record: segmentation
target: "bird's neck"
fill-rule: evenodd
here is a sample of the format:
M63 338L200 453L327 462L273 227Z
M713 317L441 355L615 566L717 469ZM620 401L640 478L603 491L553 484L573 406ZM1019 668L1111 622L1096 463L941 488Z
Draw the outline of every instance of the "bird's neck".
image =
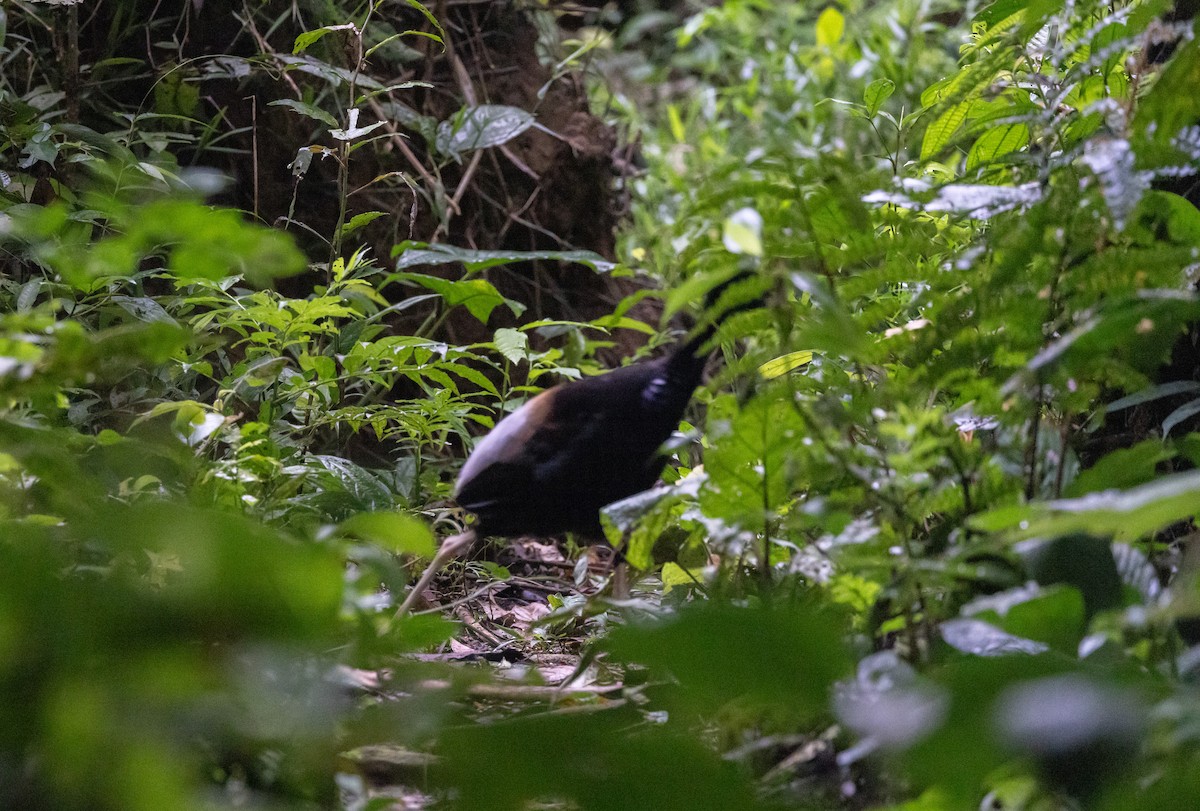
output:
M643 397L649 404L668 409L673 409L677 400L687 401L700 383L707 358L707 354L700 351L715 333L715 326L709 325L688 341L681 345L665 359L661 374L655 376L643 392Z

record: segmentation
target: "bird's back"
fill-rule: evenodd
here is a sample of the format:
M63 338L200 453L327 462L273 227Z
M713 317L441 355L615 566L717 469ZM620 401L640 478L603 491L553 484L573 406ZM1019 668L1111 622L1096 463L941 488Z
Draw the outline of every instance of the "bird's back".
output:
M600 535L599 510L604 506L653 486L666 460L657 452L675 428L696 384L673 386L663 381L669 359L664 359L625 367L603 375L563 384L538 395L502 421L477 446L460 475L456 497L461 506L478 515L480 532L493 535L578 533L587 536Z

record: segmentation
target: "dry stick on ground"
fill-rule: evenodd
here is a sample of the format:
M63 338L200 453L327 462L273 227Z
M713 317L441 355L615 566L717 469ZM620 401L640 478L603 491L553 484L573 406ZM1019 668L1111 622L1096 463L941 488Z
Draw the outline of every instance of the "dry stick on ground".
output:
M425 570L409 592L397 610L395 617L400 618L407 614L439 571L451 560L467 553L475 543L477 535L473 529L469 529L464 532L447 538L442 544Z

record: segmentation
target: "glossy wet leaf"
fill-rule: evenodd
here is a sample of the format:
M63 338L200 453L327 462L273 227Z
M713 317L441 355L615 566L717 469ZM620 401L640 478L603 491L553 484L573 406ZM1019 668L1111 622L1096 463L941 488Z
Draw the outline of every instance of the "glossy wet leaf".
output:
M438 125L436 147L441 154L459 160L468 152L501 145L513 139L534 125L536 119L534 115L520 108L506 105L486 104L464 109L455 117Z

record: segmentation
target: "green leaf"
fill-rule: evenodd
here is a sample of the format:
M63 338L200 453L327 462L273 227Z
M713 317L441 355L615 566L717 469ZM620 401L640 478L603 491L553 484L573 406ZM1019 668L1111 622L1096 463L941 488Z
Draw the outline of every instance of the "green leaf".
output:
M1069 497L1081 496L1087 493L1115 488L1124 489L1148 483L1157 477L1159 464L1175 457L1176 451L1165 447L1160 440L1145 440L1130 448L1119 449L1106 455L1078 476L1066 489L1064 494Z
M340 530L370 541L391 551L431 557L435 554L436 546L433 533L424 522L412 516L393 512L374 512L355 515L338 525Z
M972 146L967 156L966 169L969 171L981 165L992 163L1008 154L1024 149L1029 143L1030 132L1028 125L1021 123L1011 123L991 128L980 137Z
M681 587L685 588L704 583L704 574L702 569L686 569L673 562L663 564L661 575L664 596L670 593L673 589Z
M346 459L337 456L315 454L310 459L311 466L327 474L330 480L354 498L361 509L379 511L391 507L395 501L395 497L391 490L382 482L378 476ZM327 481L326 488L331 485Z
M1088 494L1077 498L1035 503L1016 508L1010 507L994 509L971 520L971 525L985 531L1006 530L1021 537L1054 536L1082 533L1110 535L1115 538L1132 540L1144 537L1177 521L1186 520L1197 514L1200 501L1200 470L1164 476L1147 484L1122 491L1112 490Z
M929 160L939 153L951 140L960 127L966 120L974 101L970 100L954 104L937 117L928 127L923 138L920 155L922 161Z
M732 253L760 257L764 254L761 238L763 223L762 215L753 208L743 208L736 212L724 221L723 228L723 242L726 249Z
M840 42L844 34L845 24L845 17L832 5L826 7L819 15L816 24L816 42L819 47L829 48Z
M609 272L618 266L591 251L493 251L466 249L442 244L434 244L411 241L404 241L393 247L392 256L398 258L396 264L397 271L424 265L461 264L469 271L476 272L500 265L541 260L570 262L584 265L598 272Z
M810 363L814 356L812 351L802 350L788 353L761 364L758 370L760 375L765 379L770 380L784 375Z
M963 608L965 615L991 622L1006 632L1020 638L1041 643L1068 655L1075 655L1085 630L1085 599L1078 589L1061 585L1051 585L1044 588L1025 586L977 599Z
M869 116L875 116L887 99L891 97L897 87L891 79L881 78L871 82L864 90L864 102Z
M654 569L653 546L665 532L677 523L678 515L671 508L680 500L677 492L671 487L658 487L631 496L606 506L602 511L601 517L606 537L614 548L620 548L622 541L626 541L624 553L631 566L644 571Z
M426 20L439 34L438 42L444 42L446 38L446 33L436 16L424 5L417 0L404 0L408 5L422 14Z
M482 323L486 324L495 307L506 304L519 316L521 306L503 297L490 282L479 278L454 281L412 272L401 272L390 275L387 280L405 280L414 282L440 295L449 307L463 306Z
M709 476L709 486L701 491L701 504L705 514L748 527L760 527L791 495L792 448L798 444L804 434L804 425L785 391L780 389L761 393L728 418L718 409L710 412L709 421L724 428L709 432L711 446L705 456L705 468Z
M439 740L440 767L431 770L434 781L451 788L461 808L495 811L520 811L543 803L548 796L573 808L607 811L646 809L657 811L757 811L762 808L749 781L734 764L723 759L690 731L647 722L631 707L607 708L593 696L584 696L580 706L589 706L588 712L546 712L494 719L490 724L468 723L448 725ZM562 688L569 701L571 687Z
M331 128L337 127L338 123L333 116L312 104L291 99L280 99L269 102L268 106L282 106L308 118L322 122Z
M1143 139L1169 147L1171 140L1182 130L1200 120L1200 95L1194 91L1200 84L1200 41L1195 38L1186 38L1178 46L1174 55L1148 93L1139 100L1133 122L1133 127Z
M295 38L292 54L295 55L302 53L311 45L318 41L326 35L335 31L357 31L356 26L349 23L337 25L325 26L314 30L303 32Z
M454 119L442 122L438 127L435 148L439 153L458 160L467 152L501 145L520 135L534 125L536 119L534 115L520 108L511 106L486 104L464 109Z
M377 211L369 211L358 214L353 217L343 226L341 234L344 237L364 227L377 219L387 216L387 212Z
M835 614L802 607L742 608L705 602L687 604L678 613L650 623L632 624L614 629L604 646L617 658L649 667L654 674L675 680L679 693L667 696L670 702L686 712L709 716L731 701L757 708L769 707L800 719L827 712L828 693L834 681L848 674L851 666L839 633L840 623Z
M494 333L493 342L498 352L514 365L519 364L527 359L528 353L528 336L524 332L508 328L501 328Z

